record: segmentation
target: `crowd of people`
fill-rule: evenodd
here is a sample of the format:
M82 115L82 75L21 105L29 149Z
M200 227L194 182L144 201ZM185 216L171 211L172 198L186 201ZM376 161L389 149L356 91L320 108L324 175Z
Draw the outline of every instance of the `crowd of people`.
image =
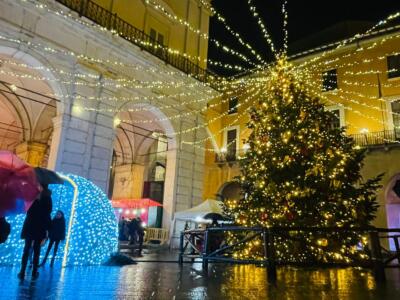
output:
M133 245L138 247L137 255L140 256L142 255L143 242L144 236L144 230L143 223L140 217L138 216L130 220L123 217L120 219L119 226L119 241L129 241L129 245Z
M32 265L32 279L36 279L39 274L38 270L39 266L44 266L50 251L54 244L53 256L51 260L51 266L53 266L60 241L65 239L65 220L63 212L58 211L53 219L51 219L52 203L51 192L47 185L43 185L42 190L37 199L32 204L28 210L26 216L21 233L21 238L25 241L22 258L20 271L17 276L22 280L24 279L28 262L31 257ZM46 254L40 265L39 263L41 247L45 244L48 239L50 239Z

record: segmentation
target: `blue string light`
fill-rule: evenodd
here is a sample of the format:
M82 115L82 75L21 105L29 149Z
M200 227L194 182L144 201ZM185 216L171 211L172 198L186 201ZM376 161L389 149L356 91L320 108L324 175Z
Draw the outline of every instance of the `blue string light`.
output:
M63 176L72 180L77 187L77 200L75 206L75 210L70 229L70 239L68 245L68 251L66 256L65 265L91 265L100 264L106 261L112 253L117 251L118 243L118 224L110 201L101 189L83 177L69 174ZM25 213L13 216L6 217L8 221L11 225L12 229L9 237L6 243L0 245L0 264L5 265L14 265L20 263L24 244L24 241L20 239L20 234L25 217ZM71 213L72 203L74 196L74 187L67 182L63 185L50 185L50 189L52 190L53 210L52 216L54 216L57 210L63 211L66 219L66 227L68 231ZM60 244L56 259L61 262L64 257L64 252L66 249L66 240ZM42 249L41 253L43 257L47 244Z

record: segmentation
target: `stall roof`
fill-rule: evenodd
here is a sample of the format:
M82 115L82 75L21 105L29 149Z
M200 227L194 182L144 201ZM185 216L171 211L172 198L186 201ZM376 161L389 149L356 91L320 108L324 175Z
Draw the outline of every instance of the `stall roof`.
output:
M211 213L217 213L223 215L223 203L220 201L215 200L211 199L207 199L200 204L192 208L182 211L177 212L175 213L175 217L176 219L185 220L196 220L196 218L203 218L206 214Z

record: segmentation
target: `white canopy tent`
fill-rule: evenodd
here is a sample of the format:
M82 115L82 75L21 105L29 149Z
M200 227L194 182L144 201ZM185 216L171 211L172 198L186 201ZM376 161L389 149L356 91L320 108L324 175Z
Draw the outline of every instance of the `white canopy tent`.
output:
M200 204L192 208L182 211L175 213L174 218L172 225L171 235L170 242L171 247L175 248L179 247L180 232L184 230L186 224L192 229L199 224L209 222L203 218L209 213L215 213L223 215L223 208L222 203L223 202L211 199L207 199Z

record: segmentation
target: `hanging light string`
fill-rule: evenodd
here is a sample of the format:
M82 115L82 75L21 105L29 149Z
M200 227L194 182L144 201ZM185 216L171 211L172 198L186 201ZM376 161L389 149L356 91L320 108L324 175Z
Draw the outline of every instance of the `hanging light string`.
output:
M392 40L400 38L400 34L396 33L398 34L393 34L385 37L376 42L366 46L358 45L356 49L352 52L337 56L336 54L334 58L314 63L311 65L306 65L307 61L299 65L295 68L319 69L323 69L332 64L340 61L345 60L354 59L354 57L362 52L369 50L372 50L383 45ZM351 67L361 63L369 63L369 60L363 61L361 62L356 60L350 61L352 62L342 63L346 66ZM396 51L392 53L394 55L399 52ZM381 55L378 59L383 59Z
M288 21L287 0L283 0L282 8L283 22L283 33L284 37L283 48L283 52L286 53L287 53L288 47Z
M107 32L111 34L118 35L119 33L111 28L111 30L96 23L92 22L85 21L83 18L77 17L72 14L61 9L55 10L54 6L50 8L47 4L39 1L29 0L21 0L27 2L29 2L39 9L41 10L45 10L48 12L67 19L72 19L82 25L87 27L91 27L97 30L102 33ZM175 22L177 22L186 27L192 32L209 41L209 37L207 33L202 33L200 30L193 27L185 20L181 18L174 14L169 13L164 7L158 4L153 1L145 0L147 4L152 6L153 8L162 13L170 19ZM237 56L241 59L254 66L258 66L245 56L223 44L215 39L213 39L210 41L221 46L220 48L226 52L232 50L231 54ZM169 47L163 46L169 53L174 54L180 55L184 57L189 58L190 60L199 62L203 61L203 58L199 56L191 56L177 49L174 49ZM148 46L156 48L160 48L160 45L156 43L152 43L151 41L144 41L136 38L132 38L128 40L132 40L144 46Z
M188 30L198 35L202 38L210 42L215 45L218 49L222 49L224 51L229 54L237 57L247 63L256 67L259 66L246 56L247 55L242 54L226 45L215 39L214 38L210 39L207 33L204 33L200 30L195 28L187 21L179 17L175 14L171 14L166 8L159 4L151 0L145 0L145 3L151 6L156 10L160 12L167 17L173 21L185 26Z
M247 92L244 87L238 91L236 90L229 91L224 94L225 95L222 101L216 103L212 103L205 106L200 109L190 109L182 113L177 114L173 116L167 117L170 119L175 119L185 117L194 114L200 114L207 110L207 109L211 109L221 104L227 103L230 99L230 95L234 94L239 96L246 92ZM124 107L114 108L106 108L100 109L89 107L85 107L82 109L89 111L111 112L113 113L130 112L134 112L151 111L155 108L128 108ZM163 106L157 106L157 109L165 109L178 108L174 105L165 105ZM149 123L161 121L165 121L165 117L161 119L151 119L141 120ZM215 96L211 97L205 98L210 101L216 98ZM190 101L186 101L187 104L191 104L195 102L192 100ZM124 103L123 106L124 106L129 103ZM204 99L199 99L195 101L203 100ZM254 88L249 91L255 90ZM138 104L143 104L142 102Z
M189 74L187 75L180 71L166 71L151 67L143 67L136 64L122 63L119 61L104 60L96 58L87 57L87 56L83 54L79 54L69 51L65 51L70 55L76 56L80 59L83 59L92 63L105 63L110 64L113 66L122 66L132 68L135 70L138 70L160 74L173 75L177 75L185 77L193 77ZM36 7L42 8L47 8L48 12L52 12L59 16L71 18L80 23L86 26L97 27L95 28L101 31L101 32L108 31L108 29L104 28L97 24L85 22L78 18L75 18L72 14L67 14L63 11L59 11L55 12L46 7L48 5L39 4L41 5L35 4ZM168 48L168 53L178 54L188 58L194 60L200 61L200 57L196 57L183 53L183 54L178 51L174 49ZM225 63L214 61L213 60L213 64L223 68L232 69ZM233 69L241 70L245 67L241 67L237 66ZM45 49L48 50L53 50L55 53L59 50L51 49ZM202 60L207 64L207 59ZM148 42L141 43L148 45ZM116 32L109 31L114 34ZM154 45L155 48L158 45Z
M41 48L43 46L39 43L33 43L6 37L1 35L0 34L0 39L19 44L24 44L35 49L40 49L52 54L59 54L84 60L89 63L96 63L107 64L111 63L115 66L123 67L128 66L131 68L130 64L126 65L120 62L106 60L106 61L70 51L65 51L49 47ZM82 73L71 73L62 69L43 67L36 67L6 59L2 59L2 61L11 64L24 68L28 68L36 70L47 70L58 74L64 77L69 75L71 78L92 79L98 79L98 74L88 72ZM113 78L107 78L108 85L128 86L132 83L137 85L137 79L132 79L132 77L124 76L126 77L121 76L115 79ZM184 74L181 72L163 72L162 70L159 72L150 68L150 71L134 64L131 69L138 70L142 70L146 72L157 73L169 75L180 74L185 79L192 76ZM224 89L223 85L232 84L232 81L226 80L220 77L217 84L223 86L219 89ZM208 84L197 81L193 85L204 86L210 86ZM237 68L241 68L241 67L227 64L227 69ZM178 85L183 83L186 84L186 81L182 80L183 81L176 81L175 84ZM154 83L154 81L149 81L146 83ZM164 83L159 81L158 84L162 84ZM147 82L141 82L144 84Z
M216 47L217 49L221 49L226 53L230 54L239 58L243 61L255 67L255 68L259 68L262 66L260 65L255 63L250 59L244 55L219 42L218 41L213 39L214 40L211 40Z
M248 3L250 11L253 15L253 16L257 21L257 23L266 41L269 46L272 53L273 54L276 56L276 49L273 41L272 38L262 20L260 17L256 7L253 3L253 0L248 0Z
M209 66L214 66L228 70L233 70L242 72L245 71L249 71L252 69L239 65L235 65L227 63L224 63L210 59L207 60Z
M127 121L123 120L124 122L128 122L128 121L133 124L145 124L157 122L171 121L172 120L187 117L194 113L190 111L188 112L179 113L177 114L172 116L159 118L152 119L138 120L129 120ZM218 117L213 118L211 123L229 114L229 111L225 111L217 116ZM230 100L228 96L226 98L219 102L214 104L210 104L213 106L212 107L218 106L227 102ZM252 93L258 89L260 88L256 86L245 92L248 93ZM195 113L201 113L209 109L208 107L205 107L198 111ZM208 123L205 123L201 125L200 126L204 127L208 125ZM239 103L237 107L239 107L243 105L243 103ZM195 130L192 128L188 131ZM239 95L241 95L240 92Z
M203 0L199 0L202 4L210 9L213 17L216 17L216 20L223 24L226 30L234 37L235 37L240 44L249 50L252 55L262 64L267 64L267 62L263 59L261 55L257 53L251 45L247 42L245 42L239 33L233 30L226 20L211 4L207 3ZM214 39L209 37L209 40L216 40Z
M0 35L0 40L5 40L11 42L19 44L17 45L25 44L29 47L39 50L43 50L48 53L52 55L59 54L64 55L68 57L72 57L86 61L90 63L102 64L103 63L107 64L107 61L95 58L91 58L81 54L78 54L72 51L56 50L54 48L42 46L40 43L35 44L30 42L26 42L19 40L10 38ZM88 86L97 86L102 84L104 85L113 86L117 88L127 87L128 86L136 88L141 88L139 83L133 86L133 82L138 81L130 79L121 79L121 82L125 81L128 84L120 83L115 83L110 79L105 83L89 83ZM187 86L187 82L181 81L176 81L176 83L166 82L166 84L170 84L170 88L176 87ZM198 86L209 87L209 84L200 82L196 80L189 84L193 87ZM158 86L160 87L160 80L156 86L156 82L148 81L149 86L148 84L147 88L155 88ZM52 69L53 71L58 72L62 75L66 75L71 74L62 70ZM77 75L79 76L89 78L94 78L94 75ZM114 65L122 67L126 65L120 62ZM72 81L65 81L62 83L70 84ZM87 85L83 82L77 83L81 85ZM184 75L185 78L190 78L191 76ZM36 80L40 80L40 78L35 78ZM42 80L47 80L46 78L42 78ZM221 86L222 84L227 81L222 81ZM48 79L53 81L56 79L52 79ZM147 83L144 81L142 82L145 84ZM161 86L163 88L166 86Z
M362 39L372 35L375 33L371 28L364 33L355 35L350 38L342 40L342 41L324 46L319 47L314 50L323 49L321 48L326 47L337 46L332 49L324 51L320 54L311 59L307 60L298 67L303 67L307 65L314 64L318 61L333 53L343 47L351 43L357 39ZM400 17L400 12L391 15L380 21L373 27L371 27L375 29L381 25L378 24L385 24L390 20L396 19ZM384 31L389 31L392 29L399 28L400 26L395 26L391 28L384 29ZM299 55L306 54L310 51L307 51L302 53L296 54ZM371 49L377 45L372 45Z
M24 73L23 74L10 71L0 70L0 74L14 77L22 79L28 79L36 81L56 82L67 85L73 84L78 86L95 87L111 87L117 89L123 89L127 88L138 89L161 89L180 88L184 87L187 88L194 88L199 85L196 83L186 83L182 82L178 83L173 82L165 83L155 81L153 82L144 82L136 84L118 84L107 81L101 82L102 81L90 82L86 82L73 80L54 78L43 76L38 76L30 74Z
M209 140L223 132L228 128L236 124L244 117L249 117L248 112L249 108L250 110L250 105L242 112L237 114L237 116L226 126L225 126L219 130L217 132L213 133L207 137L193 142L187 141L182 141L182 143L189 144L198 144L203 143ZM252 94L248 96L241 102L237 105L237 108L244 106L247 104L251 104L252 101L256 101L259 97L263 95L264 91L263 89L259 88L258 88L255 93ZM229 112L225 112L226 115Z

